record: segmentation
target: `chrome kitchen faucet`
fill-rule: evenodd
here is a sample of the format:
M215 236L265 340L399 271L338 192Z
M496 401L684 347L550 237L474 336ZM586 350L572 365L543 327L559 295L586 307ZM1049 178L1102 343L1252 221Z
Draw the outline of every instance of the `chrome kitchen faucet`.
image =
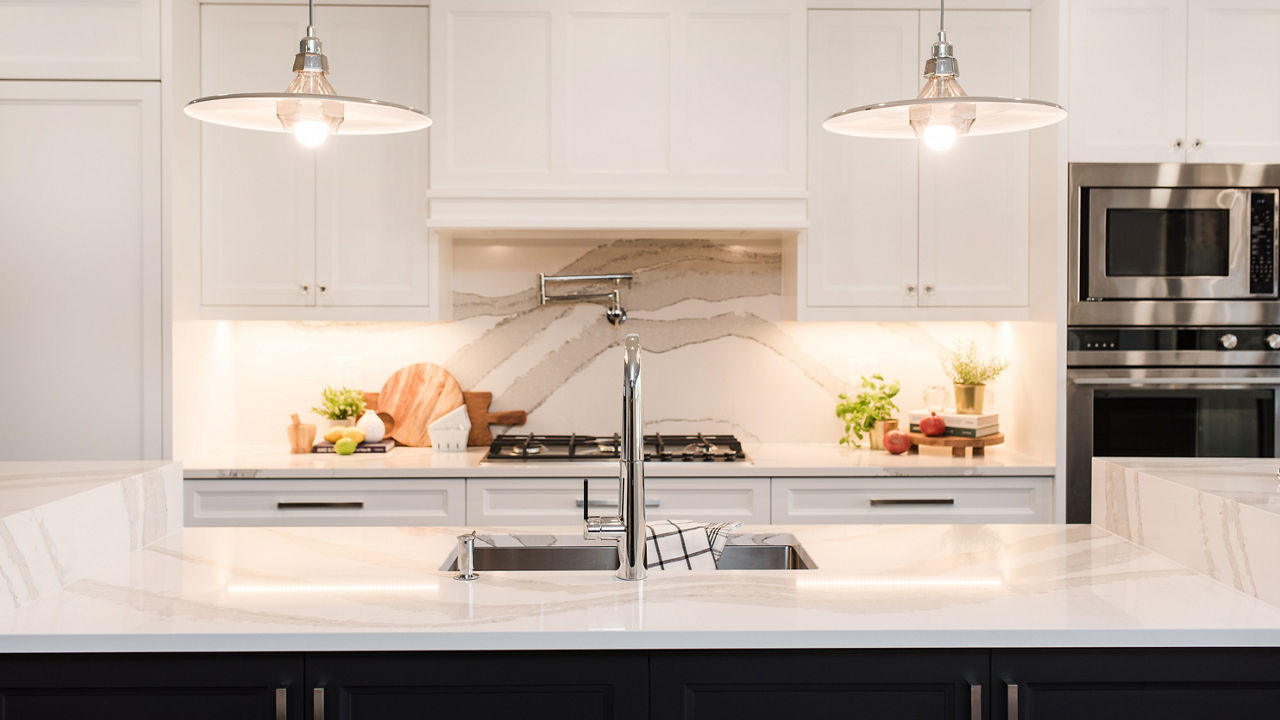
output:
M640 342L638 334L629 334L625 338L622 429L620 441L619 494L618 515L611 517L588 516L587 483L584 479L584 539L613 540L618 543L619 568L616 575L623 580L642 580L646 577L645 550L647 526L645 511L644 470L644 447L641 404L640 363Z

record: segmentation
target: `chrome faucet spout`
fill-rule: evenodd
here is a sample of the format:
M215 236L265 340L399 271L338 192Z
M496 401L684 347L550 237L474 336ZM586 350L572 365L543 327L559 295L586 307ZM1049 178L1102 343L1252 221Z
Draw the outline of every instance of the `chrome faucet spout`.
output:
M619 473L619 511L616 517L585 517L584 537L594 539L610 539L617 542L619 565L617 576L625 580L641 580L646 576L645 559L645 545L647 526L645 511L643 424L641 406L640 340L638 335L630 334L624 340L623 408Z

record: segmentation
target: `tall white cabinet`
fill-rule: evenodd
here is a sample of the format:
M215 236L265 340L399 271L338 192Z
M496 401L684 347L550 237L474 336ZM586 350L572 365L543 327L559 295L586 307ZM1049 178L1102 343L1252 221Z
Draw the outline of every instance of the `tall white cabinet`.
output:
M377 308L433 308L434 250L427 228L428 132L366 137L334 136L318 149L304 148L289 134L253 132L205 124L201 129L201 299L203 307L312 308L321 320L325 308L369 308L365 319L377 319ZM323 6L316 9L318 34L331 63L330 78L340 94L381 99L425 109L427 102L427 7ZM292 5L204 5L201 9L201 94L284 89L290 79L290 55L305 27L306 10Z
M1280 162L1280 96L1271 85L1267 69L1273 61L1270 44L1280 31L1280 4L1272 0L1072 0L1069 26L1070 160L1094 162Z
M937 12L870 10L814 10L809 12L808 137L809 146L810 226L798 249L802 281L797 289L798 313L802 319L880 319L887 309L899 309L896 319L941 317L935 310L957 308L1000 309L1027 306L1028 248L1028 142L1026 134L961 139L947 152L930 151L914 141L854 138L830 133L820 126L829 115L847 107L915 96L922 82L921 68L938 28ZM973 95L1026 95L1028 91L1029 15L1026 11L954 11L947 14L947 27L960 59L960 82Z
M158 82L0 81L0 256L0 285L4 294L4 310L0 312L0 335L5 349L0 389L10 410L0 414L0 437L6 438L3 459L97 460L159 458L164 453L162 252L161 237L160 91Z

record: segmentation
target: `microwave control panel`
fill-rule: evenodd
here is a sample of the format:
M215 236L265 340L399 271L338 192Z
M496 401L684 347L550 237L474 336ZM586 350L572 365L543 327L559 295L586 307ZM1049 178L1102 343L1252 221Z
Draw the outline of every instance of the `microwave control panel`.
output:
M1259 295L1275 295L1276 218L1277 190L1250 192L1250 294Z

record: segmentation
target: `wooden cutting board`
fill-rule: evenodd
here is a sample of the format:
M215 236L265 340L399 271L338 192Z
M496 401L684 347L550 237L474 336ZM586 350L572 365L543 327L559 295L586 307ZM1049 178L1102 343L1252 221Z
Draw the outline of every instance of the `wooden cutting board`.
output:
M984 447L1004 443L1004 434L999 432L979 438L970 438L951 436L926 436L920 433L913 432L909 434L913 444L908 452L917 453L919 445L949 447L954 457L965 457L967 449L972 449L972 453L976 456L984 456Z
M527 420L526 410L492 412L488 409L493 397L492 392L481 392L467 391L462 394L471 423L471 428L467 442L468 446L489 446L493 441L493 435L490 429L490 424L503 425L523 425Z
M395 422L388 435L401 444L416 447L427 447L431 445L427 427L434 421L445 414L463 405L463 396L458 382L442 367L429 363L419 363L399 369L387 379L378 395L377 402L378 413L387 413Z

